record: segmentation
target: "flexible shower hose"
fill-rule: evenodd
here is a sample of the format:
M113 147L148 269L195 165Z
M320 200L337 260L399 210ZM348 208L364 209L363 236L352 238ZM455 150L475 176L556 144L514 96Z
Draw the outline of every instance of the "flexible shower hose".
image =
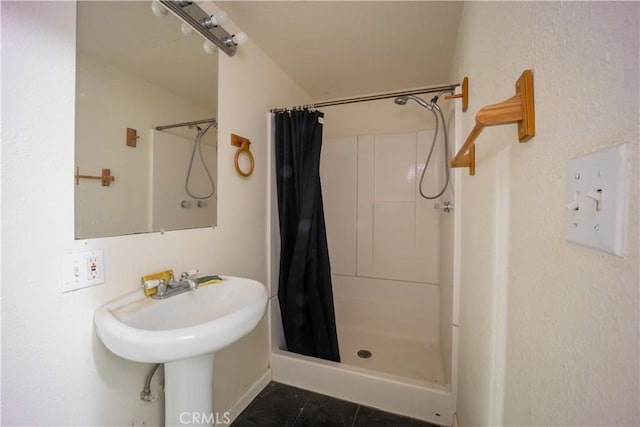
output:
M449 168L447 164L448 142L448 137L444 117L442 111L436 102L432 102L431 104L433 108L431 110L434 115L436 123L435 131L432 142L421 176L419 184L419 192L422 197L429 200L436 199L445 193L447 187L449 184ZM444 144L443 157L445 172L445 183L441 190L435 195L427 195L422 191L423 183L426 171L431 160L437 139L439 126L439 120L438 115L435 110L439 112L443 130L444 138Z

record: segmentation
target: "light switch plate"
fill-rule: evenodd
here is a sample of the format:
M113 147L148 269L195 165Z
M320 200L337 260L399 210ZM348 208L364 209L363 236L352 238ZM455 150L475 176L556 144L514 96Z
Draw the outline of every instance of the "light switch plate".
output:
M624 143L578 158L569 160L567 168L566 189L565 239L571 242L623 257L624 250L625 210L627 195L627 186L628 143Z
M104 283L104 272L105 268L104 261L104 254L103 250L96 250L84 252L74 253L63 255L61 259L62 287L62 292L67 292L79 289Z

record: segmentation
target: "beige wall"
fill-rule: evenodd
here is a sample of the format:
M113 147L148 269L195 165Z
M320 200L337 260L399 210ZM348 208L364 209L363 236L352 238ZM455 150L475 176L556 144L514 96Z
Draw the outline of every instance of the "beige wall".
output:
M150 365L128 362L108 352L94 333L92 319L96 307L121 294L137 288L141 275L167 267L180 271L196 266L202 271L250 277L267 283L266 244L267 110L273 106L306 103L309 97L250 42L233 59L220 54L219 173L219 226L215 228L75 241L73 216L75 21L74 2L2 2L2 424L9 425L160 425L162 417L162 402L145 403L138 398ZM252 334L217 356L215 393L217 410L227 410L268 368L267 324L264 320ZM64 253L104 248L106 284L65 294L60 292L59 259ZM233 167L234 148L228 144L231 132L250 138L256 161L255 174L247 180L238 176ZM154 381L153 392L158 396L159 385Z
M463 116L463 131L469 134L478 108L510 98L514 93L514 83L524 68L532 68L535 77L536 136L525 144L518 144L515 125L486 129L477 141L477 174L470 178L465 171L458 173L461 180L462 250L458 416L461 425L639 425L638 338L638 130L639 100L638 41L639 3L469 2L464 5L452 79L470 76L470 109ZM564 240L565 173L568 160L625 141L632 143L626 256L621 258L570 244Z

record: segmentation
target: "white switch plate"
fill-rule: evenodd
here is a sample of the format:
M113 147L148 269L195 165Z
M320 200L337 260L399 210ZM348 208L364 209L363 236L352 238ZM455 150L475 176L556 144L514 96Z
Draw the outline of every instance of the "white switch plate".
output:
M62 292L67 292L104 283L104 273L105 267L103 250L90 251L63 255L61 259L62 283Z
M565 239L571 242L623 257L624 250L625 210L627 194L627 149L628 143L618 145L575 159L569 160L567 169L566 188Z

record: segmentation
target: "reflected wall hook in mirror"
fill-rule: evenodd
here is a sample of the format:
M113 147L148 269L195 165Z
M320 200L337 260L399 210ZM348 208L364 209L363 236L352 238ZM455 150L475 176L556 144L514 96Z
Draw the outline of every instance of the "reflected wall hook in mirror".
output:
M231 145L239 147L235 155L234 161L236 170L238 174L244 177L249 177L253 173L254 167L254 158L249 146L251 143L249 139L233 134L231 134ZM239 161L239 157L243 152L248 156L250 164L247 172L245 172L240 168Z
M462 81L461 88L461 93L452 95L448 95L443 98L447 99L451 99L462 98L462 111L465 112L468 110L468 77L465 76Z
M101 180L102 186L110 186L111 182L115 181L115 177L110 174L110 169L103 168L101 176L81 175L80 176L79 167L77 167L75 177L76 185L80 185L79 184L80 179L88 179Z
M519 142L525 142L535 135L535 122L534 99L532 71L528 69L524 71L516 82L516 95L500 103L486 106L480 109L476 116L476 123L466 140L457 153L450 161L450 167L469 167L469 175L475 175L475 141L485 127L507 124L517 123Z
M137 145L137 139L138 141L139 137L137 134L137 129L127 128L126 131L126 145L132 147L136 147Z

